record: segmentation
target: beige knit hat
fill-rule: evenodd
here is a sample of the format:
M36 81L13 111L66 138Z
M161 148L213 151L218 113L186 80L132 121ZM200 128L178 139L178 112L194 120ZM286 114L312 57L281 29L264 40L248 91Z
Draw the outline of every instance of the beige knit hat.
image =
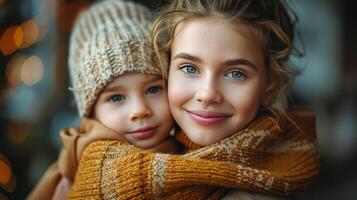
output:
M153 49L151 37L152 15L148 9L141 5L132 2L119 0L106 0L94 4L79 16L74 26L70 41L69 54L69 66L72 84L71 89L74 93L80 117L87 117L91 114L94 104L100 93L106 86L111 81L116 77L126 72L140 72L150 74L162 74L157 59Z

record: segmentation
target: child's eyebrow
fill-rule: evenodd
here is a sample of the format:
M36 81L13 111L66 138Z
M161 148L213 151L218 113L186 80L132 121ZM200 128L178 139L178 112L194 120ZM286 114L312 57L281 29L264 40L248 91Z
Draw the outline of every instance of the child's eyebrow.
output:
M156 81L163 80L163 77L161 76L148 76L150 77L145 77L144 81L145 79L145 82L152 82Z
M118 85L116 86L108 87L103 90L103 93L108 93L116 91L121 90L124 88Z

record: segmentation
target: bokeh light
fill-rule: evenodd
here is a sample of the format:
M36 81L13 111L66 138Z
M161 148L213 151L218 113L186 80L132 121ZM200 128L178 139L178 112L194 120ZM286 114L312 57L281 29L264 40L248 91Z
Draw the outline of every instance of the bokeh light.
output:
M2 154L0 152L0 187L6 191L8 192L12 192L15 190L16 186L16 180L11 168L10 163L6 157ZM1 198L5 198L3 197L1 197L1 193L0 196L0 200L2 200Z
M42 79L44 72L44 68L42 60L37 56L31 56L24 62L21 68L20 76L23 83L29 86L31 86L35 84Z
M21 45L22 45L24 37L24 34L22 29L19 25L17 28L16 26L15 34L14 32L13 39L14 43L18 49Z
M15 54L15 55L11 57L10 61L9 61L5 70L5 75L7 82L9 88L17 86L20 82L20 71L23 64L26 60L26 58L24 55L20 54Z
M28 135L29 129L27 125L16 123L9 123L9 136L12 141L17 144L20 144L24 142Z
M0 0L0 6L6 1L4 0Z
M5 185L10 181L12 172L11 173L11 169L6 162L1 159L0 160L0 183L1 185Z
M33 44L38 40L39 36L39 25L33 18L22 23L20 26L23 32L23 41L21 46L19 47L23 48L27 47Z
M6 29L2 36L0 40L0 50L4 56L9 55L16 51L17 49L21 48L25 48L30 46L36 42L37 42L39 38L40 32L39 24L33 19L29 19L21 24L20 26L12 26Z
M13 26L6 29L6 30L3 34L0 41L0 49L3 55L7 55L11 54L17 50L17 46L14 40L15 36L14 38L16 32L18 28L17 26Z

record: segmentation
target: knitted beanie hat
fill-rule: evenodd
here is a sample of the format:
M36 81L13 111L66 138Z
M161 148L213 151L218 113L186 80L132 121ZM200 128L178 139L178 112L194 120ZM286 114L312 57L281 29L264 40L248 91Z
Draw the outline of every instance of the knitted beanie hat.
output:
M94 4L80 15L76 21L70 40L69 55L69 72L71 77L72 87L70 88L74 93L80 117L87 117L91 114L94 104L100 93L107 85L111 81L116 77L126 72L139 72L149 74L162 74L155 54L152 45L151 35L152 17L150 10L141 5L132 2L119 0L106 0Z

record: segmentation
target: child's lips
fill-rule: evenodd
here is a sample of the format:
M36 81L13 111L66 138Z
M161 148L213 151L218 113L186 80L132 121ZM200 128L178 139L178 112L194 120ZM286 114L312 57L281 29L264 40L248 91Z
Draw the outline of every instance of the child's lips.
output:
M222 112L204 111L190 111L186 110L191 119L197 123L201 125L214 125L222 122L226 120L232 116L231 114L221 113Z
M154 127L146 127L137 129L134 131L129 132L129 134L133 136L137 139L143 140L141 139L147 139L153 136L157 130L158 128L158 126Z

